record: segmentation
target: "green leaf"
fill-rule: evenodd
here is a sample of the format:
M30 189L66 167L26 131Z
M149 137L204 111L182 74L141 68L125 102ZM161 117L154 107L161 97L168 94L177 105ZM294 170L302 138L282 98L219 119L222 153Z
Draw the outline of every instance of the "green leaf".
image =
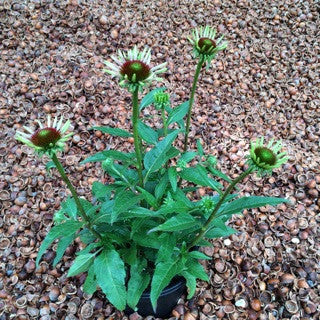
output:
M212 174L223 179L224 180L230 183L233 181L225 174L218 170L213 168L214 167L209 166L208 169Z
M144 161L144 166L146 170L145 181L147 181L147 176L148 178L149 174L159 169L163 165L166 158L166 154L169 150L170 149L173 142L177 136L179 132L180 131L176 130L167 136L161 141L156 144L155 147L145 154Z
M220 193L221 193L221 191L222 185L216 181L207 176L207 172L204 168L199 165L195 167L186 168L179 172L179 174L182 178L186 180L194 183L198 185L211 187L214 190Z
M132 191L123 190L117 194L115 200L111 216L111 223L115 222L116 221L119 214L129 209L139 202L142 198L142 195L136 195L131 192Z
M181 156L179 160L181 160L187 163L191 161L196 155L197 157L197 153L192 151L187 151L189 152L184 152Z
M180 274L186 279L186 283L188 290L188 294L187 299L191 299L194 295L196 290L196 285L197 281L196 280L197 278L188 272L186 271L184 271Z
M147 201L150 206L156 209L158 208L157 199L150 193L144 189L138 186L136 186L137 190L141 192L144 199Z
M189 100L188 100L172 110L168 116L168 119L167 124L169 125L171 124L179 121L182 120L187 113L189 108Z
M213 258L211 257L210 257L199 251L192 251L188 253L188 257L195 259L206 260L210 260Z
M152 217L160 217L162 216L161 213L155 212L157 211L150 210L146 208L140 207L133 207L127 211L123 214L121 214L121 219L137 218Z
M124 264L116 250L111 250L103 250L100 255L94 259L94 270L97 280L98 284L102 290L105 294L107 298L118 310L123 311L126 306L126 299L125 276L126 276Z
M77 206L74 199L70 197L68 197L67 200L66 200L61 203L61 207L62 207L64 213L68 215L67 216L71 218L76 219L77 215Z
M140 120L139 119L138 126L138 132L140 137L145 141L151 144L155 144L154 145L158 142L158 136L157 132L147 125Z
M122 129L109 127L105 126L101 127L97 126L93 126L92 129L101 131L101 132L109 134L114 136L123 137L131 137L134 136L130 133Z
M198 139L197 142L197 150L200 157L204 156L204 151L200 141L200 139Z
M85 281L83 285L83 291L88 294L91 295L96 291L97 285L97 280L95 279L94 266L93 264L92 264L88 271L88 273Z
M177 172L175 167L170 167L168 170L168 175L170 183L174 192L176 192L177 186Z
M49 161L46 165L46 168L45 166L47 173L48 171L49 176L51 176L50 170L53 168L57 168L56 167L53 161Z
M167 188L168 184L169 181L167 171L161 178L155 189L155 195L157 199L161 199L165 192Z
M43 241L41 245L37 256L36 263L36 267L40 266L39 265L39 262L42 256L46 250L52 243L53 241L66 235L67 234L72 234L74 233L81 228L84 223L79 221L69 220L65 222L55 226L51 229Z
M167 204L164 204L156 213L159 215L166 215L170 213L184 213L188 211L189 211L190 207L186 205L186 203L182 201L178 200L177 201L173 201Z
M161 262L166 262L172 255L174 249L176 245L176 236L173 234L165 234L164 237L161 238L162 242L161 246L158 251L156 263L157 264Z
M67 276L68 277L74 276L79 274L80 273L87 271L93 262L94 258L96 254L94 253L86 253L88 254L84 254L77 256L69 270Z
M195 277L205 281L209 281L209 278L203 267L199 262L194 260L195 259L189 259L186 264L187 272L188 272Z
M238 232L232 228L228 226L224 226L226 227L222 229L221 228L215 227L206 232L204 236L205 238L212 239L216 238L227 237Z
M151 288L151 295L150 295L152 306L154 311L156 311L157 305L157 301L161 293L165 287L169 284L172 279L177 273L178 269L177 262L176 260L170 260L166 262L162 262L156 265L155 271L152 279Z
M115 160L132 162L135 156L135 153L126 153L115 150L106 150L97 153L80 162L82 165L86 163L93 162L101 162L107 159L108 158L112 158Z
M144 108L154 103L154 94L160 91L164 91L167 89L164 87L160 87L162 88L157 88L152 90L146 95L145 95L141 101L139 108L140 111Z
M96 181L94 181L92 185L92 192L95 197L100 200L100 199L109 198L112 190L113 188L113 186L103 184L103 183Z
M143 270L146 266L146 260L137 260L136 263L131 266L130 271L130 278L128 284L127 305L133 309L135 309L136 306L144 290L148 287L150 280L150 275Z
M87 229L82 229L79 233L80 239L83 243L88 244L96 240L96 237Z
M273 197L253 196L249 196L251 197L244 197L235 200L226 204L219 209L216 217L223 216L229 217L231 215L237 213L242 212L242 210L247 209L256 208L267 205L271 205L274 206L284 202L289 202L289 200L283 198Z
M181 213L169 219L164 223L150 230L149 233L151 232L158 231L179 231L187 229L194 226L198 224L198 223L190 214L186 213Z
M74 233L71 234L61 238L58 243L56 251L56 255L54 260L53 263L53 267L55 267L62 257L67 248L73 241L76 237L76 234Z

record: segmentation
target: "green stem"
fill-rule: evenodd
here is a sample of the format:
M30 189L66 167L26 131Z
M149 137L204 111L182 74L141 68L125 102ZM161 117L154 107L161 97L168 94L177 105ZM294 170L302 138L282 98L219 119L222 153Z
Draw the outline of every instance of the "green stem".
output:
M164 135L166 138L167 134L167 129L168 125L167 127L167 122L165 114L165 111L163 107L161 110L161 114L163 123L164 131Z
M55 153L54 152L52 156L51 157L64 182L66 183L74 199L80 215L82 219L86 222L86 226L87 226L91 233L99 239L102 240L102 236L97 232L94 230L92 226L89 218L85 212L85 211L80 201L75 189L66 174L64 169L62 165L58 159Z
M195 92L197 83L201 69L202 66L204 62L204 60L203 56L201 56L197 65L196 70L193 81L191 92L191 96L190 96L188 112L186 124L185 140L184 143L184 151L187 151L188 138L190 126L191 115L192 107L193 105Z
M196 237L191 243L188 247L188 250L196 245L203 237L208 230L209 227L216 214L221 206L224 202L225 198L228 196L235 186L253 171L253 167L250 167L245 171L238 177L232 181L226 190L220 198L218 202L213 211L199 233Z
M143 189L143 184L142 163L141 143L138 132L139 109L138 98L138 91L139 87L137 86L133 93L133 113L132 117L133 127L134 143L137 161L137 167L139 179L139 184Z

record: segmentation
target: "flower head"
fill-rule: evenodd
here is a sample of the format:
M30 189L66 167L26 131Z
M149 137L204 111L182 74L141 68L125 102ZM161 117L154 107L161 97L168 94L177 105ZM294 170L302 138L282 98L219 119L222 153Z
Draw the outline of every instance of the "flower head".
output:
M73 133L71 133L64 135L68 129L70 125L70 121L69 120L62 126L63 118L62 116L59 121L56 116L51 124L51 118L49 115L48 117L46 126L43 126L39 120L37 120L40 128L35 131L28 127L23 127L28 133L17 131L15 137L18 140L27 145L31 147L40 155L46 154L50 155L58 151L63 151L65 143L68 139Z
M151 49L145 48L142 52L138 51L136 45L133 49L129 50L126 54L119 50L117 57L111 56L115 63L107 61L105 63L107 67L104 71L120 79L120 85L126 87L131 91L134 91L137 87L141 88L147 84L154 80L162 80L156 76L168 70L165 67L166 63L161 64L152 68L150 67L151 53Z
M216 30L208 26L205 27L201 27L198 29L194 29L192 33L192 39L188 38L193 46L193 51L194 57L203 57L207 64L207 68L209 68L212 59L216 56L219 51L223 50L228 46L226 41L222 42L224 36L223 35L215 41Z
M286 152L278 153L281 149L282 145L280 141L274 144L273 138L265 147L264 144L264 137L256 140L255 143L251 143L251 147L250 152L248 163L250 165L262 175L265 174L271 173L273 169L279 167L289 159L286 155Z

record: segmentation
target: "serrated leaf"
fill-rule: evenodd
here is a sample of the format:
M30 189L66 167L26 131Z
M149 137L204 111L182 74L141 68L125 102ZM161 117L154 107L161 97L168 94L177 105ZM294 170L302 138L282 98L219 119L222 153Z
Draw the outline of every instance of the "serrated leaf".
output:
M123 190L117 194L114 203L113 209L111 215L111 223L115 222L116 221L119 214L129 209L139 202L142 198L142 195L136 195L131 192L132 191Z
M121 215L121 219L137 218L152 217L161 217L162 215L157 212L146 208L140 207L137 206L130 209L123 214Z
M189 100L176 107L169 113L167 123L169 125L171 124L179 121L182 120L187 113L189 108Z
M205 271L203 267L199 262L194 260L195 259L189 259L186 264L187 272L188 272L195 277L205 281L209 281L209 277Z
M97 153L80 162L81 165L91 162L101 162L107 159L107 158L111 158L115 160L124 161L129 161L134 159L135 155L134 153L126 153L115 150L106 150Z
M157 305L157 301L161 293L165 287L169 284L172 279L177 273L178 269L177 262L176 260L170 260L166 262L162 262L157 265L156 266L151 285L151 294L150 296L153 309L156 313Z
M95 241L96 237L87 229L84 229L80 231L78 235L80 236L80 239L83 243L88 244L94 241Z
M188 290L188 294L187 299L191 299L194 295L196 290L196 285L197 281L196 280L197 278L188 272L186 271L184 271L180 274L186 279L186 283Z
M200 141L198 138L197 143L197 150L200 157L202 157L204 155L204 151Z
M152 90L146 95L145 95L141 101L139 108L140 111L144 108L148 106L154 102L154 94L160 91L164 91L167 89L164 87L160 87L162 88L157 88Z
M199 224L195 219L194 217L187 213L181 213L167 220L165 223L161 224L155 228L152 229L148 232L161 231L179 231L187 229L196 225Z
M138 132L140 137L145 141L151 144L155 144L154 145L158 142L158 136L157 132L147 125L140 120L139 119L138 126Z
M56 255L54 260L53 263L53 267L55 267L62 257L67 248L73 241L76 237L76 234L74 233L72 234L71 234L61 238L58 243L56 251Z
M187 151L189 152L184 152L181 156L179 160L181 160L187 163L191 161L193 158L197 156L197 153L192 151Z
M67 216L71 218L76 219L77 215L77 206L74 199L70 197L68 197L67 200L66 200L61 203L61 207L62 207L64 213L68 215Z
M144 189L138 186L136 186L137 190L141 192L144 199L147 201L150 206L156 209L158 208L157 199L150 193Z
M251 197L243 197L239 199L237 199L231 202L227 203L219 209L217 214L216 217L223 216L221 215L228 217L232 215L233 214L242 212L242 210L246 209L257 208L263 206L270 205L274 206L284 202L289 202L289 200L283 198L273 197L253 196L249 196Z
M205 238L212 239L224 237L227 237L238 232L234 229L228 226L224 226L226 227L222 229L221 228L215 227L206 232L204 236Z
M168 175L171 186L174 192L176 192L177 186L177 172L175 167L170 167L168 170Z
M180 176L187 181L192 182L198 185L209 187L218 192L221 193L221 191L222 185L208 176L207 171L202 167L198 165L195 167L186 168L179 172Z
M71 220L69 220L65 222L55 226L51 229L43 241L41 245L37 256L36 262L36 266L37 268L39 266L39 262L42 256L46 250L51 244L56 239L60 238L66 234L72 234L79 230L82 226L83 222Z
M135 309L136 306L143 292L148 286L150 282L150 275L144 271L144 269L146 265L146 260L140 261L142 260L137 260L136 263L131 266L130 271L130 278L128 284L127 305L133 309Z
M145 154L144 161L144 166L146 170L145 181L147 181L147 177L153 172L161 168L161 167L166 159L166 154L169 150L170 149L173 142L177 136L179 132L180 131L176 130L175 131L168 135L161 141L156 144L155 147Z
M210 260L213 258L211 257L210 257L199 251L192 251L188 253L188 257L195 259L204 260Z
M88 271L88 273L85 281L83 285L83 291L88 294L91 295L96 291L97 287L97 280L95 279L94 266L93 264L92 264Z
M119 128L115 128L104 126L95 126L91 129L102 131L101 132L109 134L114 136L123 137L131 137L134 136L130 133L124 130Z
M87 271L92 263L96 254L94 253L87 253L85 254L84 254L77 256L69 270L67 276L68 277L74 276L79 274L80 273Z
M161 199L165 192L167 188L169 181L167 173L167 171L162 177L157 185L155 189L155 195L157 199Z
M174 249L176 245L176 236L173 234L165 234L163 238L161 239L162 241L161 247L159 248L157 256L156 263L157 264L161 262L166 262L172 255Z
M103 184L103 183L96 181L94 181L92 185L92 194L98 199L100 199L109 198L112 190L113 190L113 186Z
M116 250L103 250L94 260L94 270L98 284L102 290L105 294L107 298L118 310L123 311L126 306L126 299L125 276L126 276L124 264Z
M227 175L218 170L213 168L210 166L209 165L208 169L212 175L213 174L215 176L219 177L228 182L231 183L232 181Z

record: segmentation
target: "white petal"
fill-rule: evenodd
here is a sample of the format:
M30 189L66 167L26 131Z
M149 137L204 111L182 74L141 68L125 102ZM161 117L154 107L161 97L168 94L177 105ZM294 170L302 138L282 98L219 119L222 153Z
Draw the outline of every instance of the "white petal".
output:
M52 116L48 115L47 120L47 126L50 127L51 127L51 117Z
M36 120L39 125L40 128L43 128L43 126L41 122L39 121L41 120L36 119L38 120Z
M64 134L68 129L70 125L70 120L67 120L67 121L61 129L61 131L60 129L61 134Z
M56 128L57 120L57 115L54 119L52 127L55 128Z
M57 125L56 129L59 131L61 127L63 121L63 117L62 115Z
M32 134L34 131L30 128L26 126L23 126L24 129L28 132Z

